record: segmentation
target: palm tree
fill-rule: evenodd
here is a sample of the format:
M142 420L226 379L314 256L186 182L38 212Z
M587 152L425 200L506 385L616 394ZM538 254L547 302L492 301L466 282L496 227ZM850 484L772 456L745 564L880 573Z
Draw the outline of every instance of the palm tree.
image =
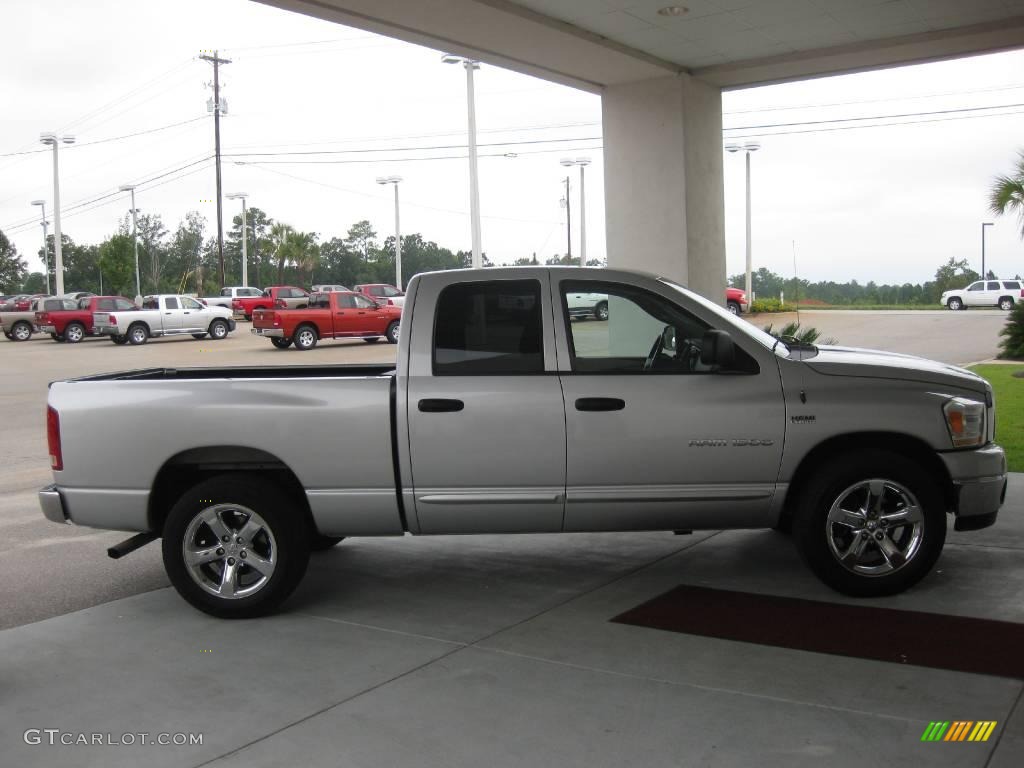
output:
M293 261L300 270L308 271L310 286L313 280L313 273L320 260L320 250L315 241L317 237L312 233L299 232L291 235L289 242Z
M996 215L1002 215L1006 213L1013 213L1017 215L1021 230L1021 237L1024 238L1024 151L1021 151L1011 175L1002 175L996 177L989 194L989 207L991 212Z
M283 284L283 274L286 263L290 260L292 251L290 240L295 235L293 228L289 225L281 223L276 223L271 227L270 234L270 240L273 246L278 265L277 276L277 285Z

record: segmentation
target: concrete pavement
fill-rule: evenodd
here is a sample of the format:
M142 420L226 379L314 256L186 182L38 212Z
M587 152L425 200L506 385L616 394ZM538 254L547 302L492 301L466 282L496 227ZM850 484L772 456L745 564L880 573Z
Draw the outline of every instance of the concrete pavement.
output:
M830 592L802 566L788 538L769 531L706 532L679 538L668 533L353 539L315 558L305 582L281 614L257 621L217 621L193 610L166 588L0 632L0 743L5 764L24 766L339 766L637 766L756 765L1017 766L1024 758L1023 681L756 645L612 623L609 619L681 583L780 595L1023 622L1024 475L1015 475L998 525L975 533L952 533L935 571L913 590L892 598L856 602ZM115 741L139 732L202 734L201 746L60 745L60 734L113 734ZM930 720L997 720L998 726L987 743L922 743L919 738ZM57 729L57 743L26 744L26 729Z

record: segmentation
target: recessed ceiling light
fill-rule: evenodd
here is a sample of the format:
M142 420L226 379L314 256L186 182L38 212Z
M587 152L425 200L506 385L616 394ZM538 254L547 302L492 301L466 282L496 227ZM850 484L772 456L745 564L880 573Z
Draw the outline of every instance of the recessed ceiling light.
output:
M670 17L677 17L685 15L689 10L687 7L674 5L675 6L668 6L658 9L657 13L660 15Z

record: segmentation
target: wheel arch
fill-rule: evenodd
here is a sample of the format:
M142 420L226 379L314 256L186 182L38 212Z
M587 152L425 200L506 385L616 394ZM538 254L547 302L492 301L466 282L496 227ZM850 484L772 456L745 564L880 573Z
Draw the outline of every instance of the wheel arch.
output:
M159 470L154 480L147 510L147 519L150 530L159 533L169 512L184 491L202 481L222 474L257 472L281 487L284 492L294 500L312 530L317 530L303 485L290 467L276 456L264 450L245 446L219 445L188 449L169 458Z
M951 511L955 505L956 491L947 468L934 449L921 439L904 433L877 431L838 435L827 439L812 448L802 459L796 468L788 485L781 513L781 521L791 520L796 505L804 489L820 469L841 454L848 453L887 450L902 454L917 462L938 482L946 510Z

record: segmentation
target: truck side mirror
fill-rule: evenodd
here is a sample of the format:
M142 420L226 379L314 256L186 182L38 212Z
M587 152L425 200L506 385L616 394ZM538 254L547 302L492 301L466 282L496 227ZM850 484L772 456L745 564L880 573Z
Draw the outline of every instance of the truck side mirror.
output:
M721 330L708 330L703 334L701 353L701 364L710 365L722 369L727 369L732 367L735 361L735 346L729 334Z

